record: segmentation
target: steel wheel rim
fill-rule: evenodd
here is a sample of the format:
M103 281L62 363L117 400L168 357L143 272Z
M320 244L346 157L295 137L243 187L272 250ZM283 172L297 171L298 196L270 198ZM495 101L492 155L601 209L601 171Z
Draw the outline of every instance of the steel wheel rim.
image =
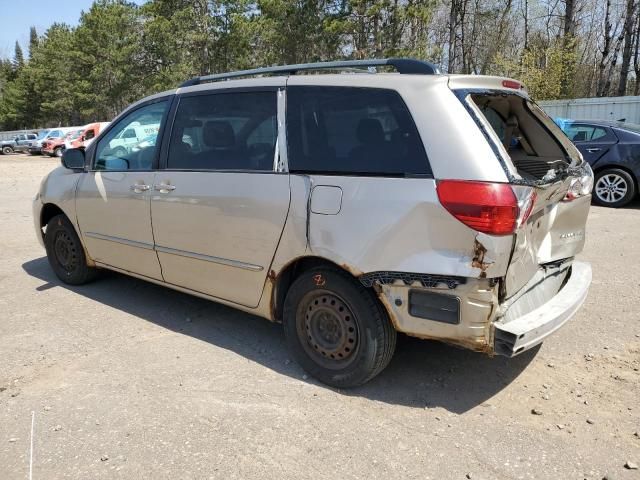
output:
M297 333L304 350L317 363L326 368L333 369L342 369L349 365L355 360L359 346L359 338L360 334L357 322L351 309L343 299L332 292L320 290L307 293L300 303L297 314Z
M72 238L67 232L60 231L56 233L53 244L53 247L55 259L59 266L67 273L72 273L77 267L78 263L78 259L76 245Z
M595 188L596 194L600 200L606 203L614 203L619 201L626 196L628 189L627 181L620 175L613 173L609 173L600 177L596 183Z

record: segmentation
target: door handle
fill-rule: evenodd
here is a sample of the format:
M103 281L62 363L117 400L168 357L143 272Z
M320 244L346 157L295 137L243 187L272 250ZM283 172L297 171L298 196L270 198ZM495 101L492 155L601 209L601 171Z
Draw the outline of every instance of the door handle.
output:
M138 193L142 193L146 191L150 190L151 186L144 184L134 184L133 186L132 184L130 188L133 192Z
M587 148L587 152L592 153L597 152L603 150L600 148Z
M168 193L176 189L177 188L173 185L167 184L157 184L159 185L154 185L154 189L159 192L162 193Z

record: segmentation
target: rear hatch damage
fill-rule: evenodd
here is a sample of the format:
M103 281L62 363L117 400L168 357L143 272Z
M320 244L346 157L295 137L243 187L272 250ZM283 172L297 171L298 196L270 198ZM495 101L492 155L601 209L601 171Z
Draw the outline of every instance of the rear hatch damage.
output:
M508 269L501 288L501 300L506 300L516 294L541 271L547 271L550 264L556 266L570 260L584 248L585 229L590 203L590 194L593 184L593 173L576 148L557 126L522 90L476 88L455 91L480 126L502 164L521 207L527 204L528 214L514 232L514 242Z

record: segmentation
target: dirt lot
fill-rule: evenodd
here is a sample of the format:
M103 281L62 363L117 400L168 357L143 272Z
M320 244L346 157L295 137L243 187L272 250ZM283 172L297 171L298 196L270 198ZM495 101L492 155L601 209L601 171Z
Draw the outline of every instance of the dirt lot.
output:
M395 358L384 373L362 389L339 391L318 384L289 359L280 326L232 309L117 274L107 274L93 284L77 288L64 287L55 278L33 233L30 202L42 177L58 164L57 160L17 155L0 157L0 310L0 479L28 479L31 419L35 411L33 479L74 478L246 478L593 479L640 479L640 470L625 469L625 462L640 463L640 315L638 307L640 280L640 204L621 210L593 208L588 224L588 241L582 259L593 263L594 277L591 293L579 314L539 349L511 360L489 358L433 342L401 338Z

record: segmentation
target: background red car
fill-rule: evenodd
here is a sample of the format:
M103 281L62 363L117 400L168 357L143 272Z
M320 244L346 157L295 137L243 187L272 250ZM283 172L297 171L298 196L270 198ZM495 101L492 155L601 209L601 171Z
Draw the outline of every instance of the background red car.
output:
M42 146L42 153L51 156L61 157L65 149L65 141L72 141L78 138L82 133L84 129L75 129L70 131L63 137L53 139L45 141Z

